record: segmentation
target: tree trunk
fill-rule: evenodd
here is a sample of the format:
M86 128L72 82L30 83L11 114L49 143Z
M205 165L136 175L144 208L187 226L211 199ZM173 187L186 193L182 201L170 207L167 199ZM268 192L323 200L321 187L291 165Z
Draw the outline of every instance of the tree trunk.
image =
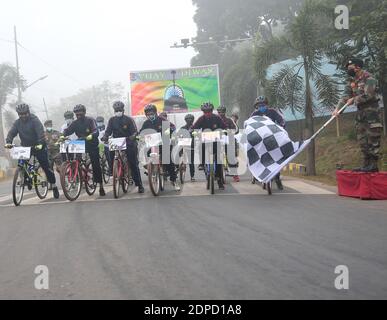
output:
M306 139L309 139L313 135L314 131L313 105L312 98L312 94L310 84L310 76L306 60L304 63L305 67L306 102L305 113L305 131ZM314 139L307 149L307 175L312 176L316 176L315 157L315 144Z
M4 132L3 119L2 108L0 105L0 157L6 157L4 145L5 143Z

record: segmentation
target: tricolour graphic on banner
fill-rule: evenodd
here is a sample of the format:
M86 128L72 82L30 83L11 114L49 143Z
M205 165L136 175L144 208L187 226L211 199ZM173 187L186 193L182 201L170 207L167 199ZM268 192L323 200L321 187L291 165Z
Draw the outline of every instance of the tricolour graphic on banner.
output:
M143 115L144 106L151 103L156 105L159 112L166 112L170 113L199 111L200 107L203 102L211 101L215 107L220 106L219 79L218 65L210 65L212 66L191 67L193 68L144 71L130 73L131 93L131 103L132 115Z

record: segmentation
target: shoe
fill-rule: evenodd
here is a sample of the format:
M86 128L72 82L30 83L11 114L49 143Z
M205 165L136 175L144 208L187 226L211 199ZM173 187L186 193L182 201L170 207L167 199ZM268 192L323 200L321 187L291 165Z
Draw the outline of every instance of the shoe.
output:
M53 187L55 188L52 188L54 198L57 199L59 198L59 191L57 187Z
M144 192L145 191L143 186L142 185L138 187L138 193L143 194Z
M239 176L233 176L234 183L235 182L240 182L240 180Z
M225 188L223 183L220 179L218 182L219 191L220 190L225 190Z
M191 179L191 182L195 182L196 180L193 176Z
M104 188L101 186L99 190L99 195L103 197L103 196L107 196L106 195Z
M173 182L171 182L173 187L174 187L175 191L179 192L181 189L179 184L175 181Z
M279 179L275 179L277 180L275 181L278 189L281 190L283 190L284 189L282 183L283 182Z
M198 167L199 172L200 171L203 171L204 169L204 165L200 164Z

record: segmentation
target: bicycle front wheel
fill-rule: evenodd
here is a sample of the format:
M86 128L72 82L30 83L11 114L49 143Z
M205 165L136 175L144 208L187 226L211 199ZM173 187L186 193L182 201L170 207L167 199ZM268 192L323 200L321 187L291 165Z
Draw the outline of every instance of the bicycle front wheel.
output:
M116 159L115 161L114 159L113 170L113 194L116 199L119 197L120 189L120 183L122 176L122 168L120 160Z
M150 163L149 162L147 172L148 170L148 176L149 184L151 191L154 196L158 196L160 191L161 178L162 180L163 178L164 177L160 177L160 166L157 164Z
M13 195L13 203L14 201L15 206L19 206L21 203L23 198L25 185L24 182L24 170L20 167L18 167L15 172L15 173L13 181L13 189L12 193Z
M215 195L215 167L212 163L212 165L210 165L210 172L209 176L210 188L212 196L214 193Z
M101 162L101 166L103 178L105 184L108 184L110 179L110 170L108 162L105 155L103 155L100 160Z
M37 195L40 199L44 199L47 197L48 191L48 183L46 175L43 169L39 166L36 169L36 173L34 177L34 181L35 189Z
M82 183L81 182L81 173L76 163L77 162L70 162L62 166L62 170L60 176L61 180L61 184L65 197L70 201L75 201L79 196L81 192Z

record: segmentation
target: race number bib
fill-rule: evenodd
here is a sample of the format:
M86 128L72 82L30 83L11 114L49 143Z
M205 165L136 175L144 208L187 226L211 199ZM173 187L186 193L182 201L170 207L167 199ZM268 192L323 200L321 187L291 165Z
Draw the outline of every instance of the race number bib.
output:
M15 147L11 149L11 153L10 154L12 159L17 160L29 160L31 155L31 148L29 147Z
M112 151L117 151L126 150L127 148L126 142L126 138L124 137L122 138L115 138L109 139L109 150Z
M205 143L211 143L216 142L220 140L220 131L214 131L210 132L202 132L201 138L202 136L202 142Z
M162 145L162 140L161 133L156 133L152 134L149 134L144 136L144 141L147 148L155 147L156 146Z
M79 154L83 154L86 152L85 149L85 141L83 140L74 140L72 141L67 141L63 143L60 144L60 153L66 153L66 149L68 149L68 153Z
M192 141L192 139L190 138L179 138L178 141L178 146L187 147L191 147Z

